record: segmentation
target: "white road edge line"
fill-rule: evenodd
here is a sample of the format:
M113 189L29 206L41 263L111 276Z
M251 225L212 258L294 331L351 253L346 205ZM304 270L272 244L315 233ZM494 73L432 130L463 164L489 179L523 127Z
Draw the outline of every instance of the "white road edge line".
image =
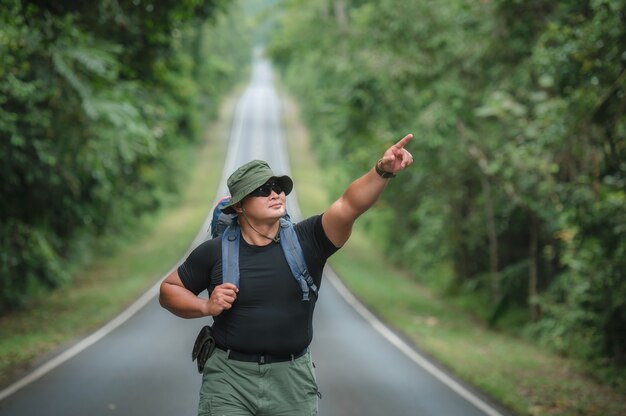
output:
M439 369L394 333L362 304L341 281L331 267L327 265L324 272L327 278L345 300L376 330L392 344L417 364L466 400L489 416L503 416L502 414L479 398L445 373Z
M19 380L15 382L0 392L0 401L8 397L27 385L33 382L52 370L81 352L110 333L129 319L157 295L162 278L154 285L138 299L119 315L95 332L80 341L34 370ZM168 274L172 272L173 268Z
M146 292L125 310L112 320L96 331L35 369L0 392L0 401L10 396L19 390L43 376L103 338L129 319L149 302L157 296L162 280L178 267L178 266L199 243L206 234L208 225L212 217L209 213L198 233L194 238L186 253L178 263L163 276ZM229 141L229 147L224 167L229 167L222 172L222 178L218 186L219 190L226 189L226 176L230 167L229 166L234 164L235 155L239 145L238 139L241 135L243 120L239 115L243 112L243 107L249 103L248 87L242 95L235 107ZM214 200L213 207L219 200L219 194Z
M199 243L206 234L208 225L212 217L209 213L186 253L176 265L172 268L138 299L125 310L98 330L38 367L0 392L0 401L10 396L19 390L43 376L100 340L124 323L157 296L162 280L178 267L179 265ZM233 114L233 122L228 143L234 143L238 149L239 143L238 138L241 134L243 120L238 115L243 111L243 107L249 100L249 94L245 90L237 104ZM232 168L228 166L234 164L236 150L229 146L225 167L229 167L222 174L219 189L226 189L226 172ZM213 206L218 202L220 193L218 193Z
M365 307L350 291L343 283L331 267L327 264L324 269L324 274L326 277L344 299L350 305L377 331L410 359L440 381L477 408L484 412L487 416L505 416L482 400L451 377L439 369L399 337ZM289 196L293 198L295 205L289 209L295 218L301 220L303 219L302 213L299 207L296 190L294 188ZM291 175L291 171L288 158L285 161L286 174ZM288 155L288 148L282 136L284 155ZM279 102L283 102L284 98L282 96Z

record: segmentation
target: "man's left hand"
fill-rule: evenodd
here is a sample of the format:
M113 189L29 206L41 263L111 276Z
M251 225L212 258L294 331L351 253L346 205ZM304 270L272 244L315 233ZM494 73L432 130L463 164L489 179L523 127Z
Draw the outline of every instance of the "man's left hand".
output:
M406 168L411 165L413 161L413 157L410 152L405 149L406 144L413 138L413 134L408 134L387 150L378 162L379 168L386 172L392 173L396 173Z

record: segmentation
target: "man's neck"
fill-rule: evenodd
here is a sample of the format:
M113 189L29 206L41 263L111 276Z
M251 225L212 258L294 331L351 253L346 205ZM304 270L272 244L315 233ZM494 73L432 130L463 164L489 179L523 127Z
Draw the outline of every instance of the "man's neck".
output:
M244 218L240 218L240 224L242 236L247 243L256 246L264 246L274 242L278 242L278 235L280 227L279 219L272 223L255 223L250 219L248 218L249 222Z

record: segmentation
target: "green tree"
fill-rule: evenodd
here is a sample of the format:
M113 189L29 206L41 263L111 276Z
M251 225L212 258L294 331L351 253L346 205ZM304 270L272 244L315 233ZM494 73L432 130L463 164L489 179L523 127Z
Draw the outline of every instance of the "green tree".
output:
M412 147L416 166L404 175L402 187L390 189L379 206L380 213L369 226L394 259L403 262L424 282L447 281L446 291L472 293L483 307L476 312L493 325L509 322L523 310L528 312L520 323L539 340L564 353L622 362L626 359L625 256L626 205L625 184L626 4L625 0L551 1L543 0L451 1L437 4L426 1L327 1L307 2L288 1L270 50L291 86L301 98L323 164L345 166L349 177L372 165L372 150L411 130L417 135Z
M215 111L217 101L246 65L248 59L242 53L226 55L225 45L241 41L243 49L250 50L243 31L223 23L227 2L216 0L150 1L82 2L5 0L0 12L0 150L2 204L0 208L0 312L19 305L32 294L71 280L66 263L80 252L88 251L94 236L112 232L123 232L143 213L157 208L163 203L165 194L175 192L176 162L170 155L172 150L200 138L199 103L204 103L202 117Z

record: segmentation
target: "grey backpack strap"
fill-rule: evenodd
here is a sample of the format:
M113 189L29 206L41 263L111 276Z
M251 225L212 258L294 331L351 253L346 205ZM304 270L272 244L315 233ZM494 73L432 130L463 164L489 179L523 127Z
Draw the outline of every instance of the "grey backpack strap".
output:
M304 255L296 233L294 225L291 221L281 218L280 223L280 243L285 256L294 277L299 284L303 293L303 301L310 301L309 293L312 293L317 299L318 289L309 273L308 269L306 265Z
M239 225L234 221L226 229L222 235L222 265L223 283L232 283L239 287L239 246L241 233Z

